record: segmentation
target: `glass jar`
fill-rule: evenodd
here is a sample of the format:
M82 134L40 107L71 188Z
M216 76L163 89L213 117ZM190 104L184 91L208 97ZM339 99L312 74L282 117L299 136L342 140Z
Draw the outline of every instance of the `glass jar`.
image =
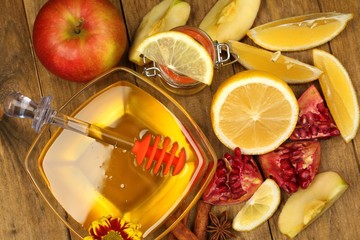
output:
M171 92L182 95L190 95L198 92L207 86L206 85L189 77L176 73L167 67L153 62L153 67L144 67L144 74L149 77L159 76L162 84L165 88ZM178 31L186 34L190 36L201 44L208 52L213 61L214 67L215 69L219 69L224 66L231 64L237 61L237 56L235 56L235 59L231 61L231 57L230 48L227 43L218 43L217 41L213 41L209 35L204 31L198 28L189 26L181 26L173 29L170 31Z

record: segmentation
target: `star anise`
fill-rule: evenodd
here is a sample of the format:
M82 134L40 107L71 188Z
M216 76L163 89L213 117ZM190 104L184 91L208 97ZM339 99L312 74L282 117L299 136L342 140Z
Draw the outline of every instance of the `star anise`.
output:
M223 211L219 217L217 217L214 213L210 212L209 215L211 223L212 224L207 227L207 232L211 233L210 234L210 240L225 240L236 237L230 231L232 225L230 220L229 222L228 218L228 214L227 211Z

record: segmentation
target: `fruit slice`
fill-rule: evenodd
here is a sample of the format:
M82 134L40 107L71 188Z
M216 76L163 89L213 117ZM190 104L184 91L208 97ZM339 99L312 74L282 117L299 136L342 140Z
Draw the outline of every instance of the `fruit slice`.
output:
M144 65L143 59L139 55L139 54L136 50L137 46L146 38L156 33L170 30L176 27L180 26L185 25L189 18L190 14L191 7L187 2L180 0L164 0L151 9L152 10L145 15L138 28L135 34L134 39L132 42L132 45L129 51L129 60L140 66Z
M232 226L234 230L241 231L249 231L257 227L263 223L271 217L278 208L281 198L280 193L280 189L274 180L270 179L266 179L263 183L257 190L252 197L248 200L244 206L238 213L233 220Z
M290 139L295 140L316 139L321 138L327 138L341 134L336 126L332 117L322 98L315 85L311 85L300 97L298 100L300 110L299 114L298 123L294 131L290 137Z
M230 148L240 147L243 153L250 155L261 154L269 152L276 148L286 140L294 130L298 116L298 105L297 100L292 90L284 81L269 73L253 70L247 70L234 75L221 84L214 96L211 106L211 119L214 132L222 143Z
M245 68L265 71L273 74L284 80L288 83L304 83L316 80L321 75L322 71L315 67L292 58L284 56L279 52L272 52L249 45L240 42L234 41L229 41L231 48L231 52L237 54L239 58L238 60Z
M249 30L247 34L255 43L264 48L275 51L293 51L309 49L325 43L336 37L345 27L348 21L352 19L354 15L332 12L327 13L317 13L287 18L278 20L261 25Z
M207 50L199 43L191 37L184 33L175 31L164 32L158 33L147 38L140 44L136 50L139 54L143 54L147 58L157 63L157 64L165 66L178 74L184 75L202 83L209 85L211 84L214 70L213 62Z
M320 85L330 112L342 136L346 142L351 141L355 136L359 127L359 107L357 97L351 80L346 70L336 57L322 50L314 49L313 52L314 64L325 73L319 78Z
M299 191L291 195L285 204L279 216L278 222L279 230L284 234L293 239L298 233L324 213L345 191L348 187L347 183L335 172L324 172L318 174L311 185L306 189L299 189Z
M204 202L216 205L235 204L248 200L260 186L263 181L261 174L252 156L248 155L242 155L240 148L234 148L234 155L230 155L229 153L224 154L223 158L218 160L218 163L216 171L208 186L202 195Z
M320 143L317 141L299 141L297 142L290 142L282 144L279 148L269 153L265 154L259 156L259 162L265 176L274 179L280 187L288 193L292 193L298 190L299 186L305 189L310 185L318 171L320 163Z
M218 0L201 22L199 28L203 30L208 33L211 38L215 41L222 42L229 40L240 40L246 33L251 27L256 17L260 4L261 0Z

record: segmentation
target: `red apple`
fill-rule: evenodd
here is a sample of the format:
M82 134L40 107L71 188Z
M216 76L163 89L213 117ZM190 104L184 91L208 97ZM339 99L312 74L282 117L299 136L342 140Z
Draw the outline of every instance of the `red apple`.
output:
M34 23L33 34L33 40L35 52L41 63L51 72L61 78L72 81L81 82L85 82L90 80L109 69L117 65L125 50L127 41L125 25L119 10L113 4L107 0L49 0L40 10Z

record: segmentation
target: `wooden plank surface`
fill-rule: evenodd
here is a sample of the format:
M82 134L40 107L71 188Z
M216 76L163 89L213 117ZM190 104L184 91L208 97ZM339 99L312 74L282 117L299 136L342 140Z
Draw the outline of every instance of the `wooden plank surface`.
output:
M0 203L2 207L0 211L0 239L64 239L78 239L68 231L36 191L24 170L23 161L26 153L35 136L31 128L31 120L21 120L4 117L0 122ZM37 13L46 0L3 0L0 27L2 35L0 39L0 55L2 62L0 69L0 103L7 93L14 90L20 91L38 100L40 96L49 95L54 96L53 106L57 108L83 85L62 80L49 73L36 58L33 51L31 37L33 23ZM360 221L360 193L359 180L360 138L358 134L354 140L347 144L339 137L321 142L322 152L321 171L331 170L339 172L350 185L349 189L340 200L319 219L298 235L297 239L359 239L360 229L357 225ZM334 11L354 14L354 18L340 35L330 42L319 47L334 54L344 65L352 79L358 95L360 94L360 43L358 37L360 33L360 0L294 0L290 1L276 0L263 0L254 26L276 19L310 13ZM218 156L229 150L219 142L212 130L209 114L212 97L220 83L236 72L245 70L238 64L224 68L215 74L213 84L198 94L184 97L174 96L188 111L192 115L211 142ZM111 0L123 13L130 38L129 45L142 17L161 0ZM287 239L277 229L278 210L269 221L253 231L245 233L237 233L236 239ZM197 26L216 0L188 0L192 8L188 25ZM285 54L311 64L311 50ZM218 213L227 209L232 218L243 204L234 206L215 207L214 211ZM292 86L298 96L309 84L298 86ZM134 68L136 67L124 57L120 64ZM251 40L246 37L241 41L252 44Z

